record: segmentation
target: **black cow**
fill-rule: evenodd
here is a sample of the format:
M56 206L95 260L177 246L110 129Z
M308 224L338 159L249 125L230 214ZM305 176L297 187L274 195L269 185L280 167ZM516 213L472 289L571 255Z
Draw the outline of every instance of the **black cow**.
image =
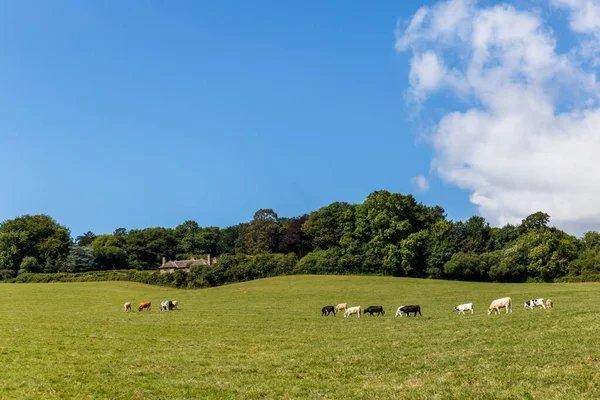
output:
M369 313L372 317L375 312L378 316L380 315L384 315L385 313L382 306L371 306L364 310L364 311L363 315L367 313Z
M322 309L322 316L329 316L330 313L333 313L334 317L336 315L334 306L324 306Z
M405 313L408 316L406 317L410 316L411 311L413 313L416 318L417 311L421 317L422 316L420 306L418 305L408 305L410 306L405 306L401 308L401 312Z

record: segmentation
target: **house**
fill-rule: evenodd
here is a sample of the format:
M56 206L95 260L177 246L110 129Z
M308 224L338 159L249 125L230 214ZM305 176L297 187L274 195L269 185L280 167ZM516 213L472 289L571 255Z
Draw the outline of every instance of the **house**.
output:
M181 270L188 273L192 266L196 266L211 265L217 262L217 258L206 255L208 257L196 260L193 256L191 260L171 261L167 261L164 256L162 260L162 265L159 269L160 273L173 273L174 271Z

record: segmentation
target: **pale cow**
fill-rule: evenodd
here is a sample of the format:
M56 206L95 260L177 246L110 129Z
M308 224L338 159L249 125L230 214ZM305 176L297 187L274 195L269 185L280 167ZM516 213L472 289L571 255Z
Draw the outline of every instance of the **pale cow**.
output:
M344 316L345 318L350 317L355 314L356 314L359 319L361 315L361 308L360 306L357 306L353 307L347 308L344 314Z
M124 305L124 312L130 312L131 310L131 304L130 302L126 302Z
M524 306L525 308L528 307L532 310L535 306L539 306L544 309L546 308L544 303L544 299L542 298L538 298L540 299L532 299L525 302L524 301Z
M459 315L461 312L464 316L465 312L470 310L473 315L474 311L473 303L464 303L466 304L462 304L455 307L453 311L457 311Z
M178 309L178 301L174 300L173 302L172 300L173 309Z
M347 303L341 303L335 306L335 312L345 311L347 308Z
M510 311L512 314L512 299L509 297L504 297L506 298L497 299L493 301L488 309L488 315L495 311L498 315L500 312L500 308L505 308L507 313Z
M553 301L551 299L547 299L546 302L546 308L552 308L553 306Z

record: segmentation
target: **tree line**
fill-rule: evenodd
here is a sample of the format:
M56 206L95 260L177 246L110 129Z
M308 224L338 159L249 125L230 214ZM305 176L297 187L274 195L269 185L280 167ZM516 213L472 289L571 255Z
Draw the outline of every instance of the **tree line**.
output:
M482 217L474 216L465 221L447 220L444 208L427 206L416 201L412 195L375 191L361 204L336 202L305 215L291 218L281 218L271 209L258 210L251 221L224 228L200 226L196 221L187 221L173 228L118 229L111 234L98 235L89 232L72 239L68 228L46 215L28 215L4 221L0 226L0 279L9 280L24 274L127 270L156 271L164 258L171 260L181 260L210 255L220 260L214 265L193 267L191 273L163 279L178 279L176 286L202 287L278 275L301 273L322 274L369 274L500 282L553 281L562 278L577 277L582 280L597 280L600 275L600 233L591 231L578 238L549 225L550 216L540 211L527 217L518 225L493 227Z

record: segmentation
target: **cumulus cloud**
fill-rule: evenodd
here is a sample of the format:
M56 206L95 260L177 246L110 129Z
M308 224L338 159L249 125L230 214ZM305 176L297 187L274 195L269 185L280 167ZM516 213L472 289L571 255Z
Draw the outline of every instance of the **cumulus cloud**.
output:
M470 201L478 207L480 214L495 224L517 223L529 214L541 210L551 215L553 223L578 235L591 227L600 228L600 174L595 173L600 165L600 121L599 94L595 67L586 67L570 55L580 47L561 54L556 47L557 39L548 23L538 13L517 9L510 5L480 6L474 1L451 0L420 9L409 21L399 24L396 35L396 47L398 51L411 53L408 95L412 100L425 105L428 97L442 90L456 96L456 111L444 115L432 130L431 141L435 151L431 169L445 181L469 191ZM598 1L586 0L550 0L557 9L565 9L572 31L592 36L599 34L600 19L588 19L586 12L600 12Z
M410 180L413 185L417 191L422 192L429 190L429 184L427 180L424 176L420 175L419 175L412 177Z

